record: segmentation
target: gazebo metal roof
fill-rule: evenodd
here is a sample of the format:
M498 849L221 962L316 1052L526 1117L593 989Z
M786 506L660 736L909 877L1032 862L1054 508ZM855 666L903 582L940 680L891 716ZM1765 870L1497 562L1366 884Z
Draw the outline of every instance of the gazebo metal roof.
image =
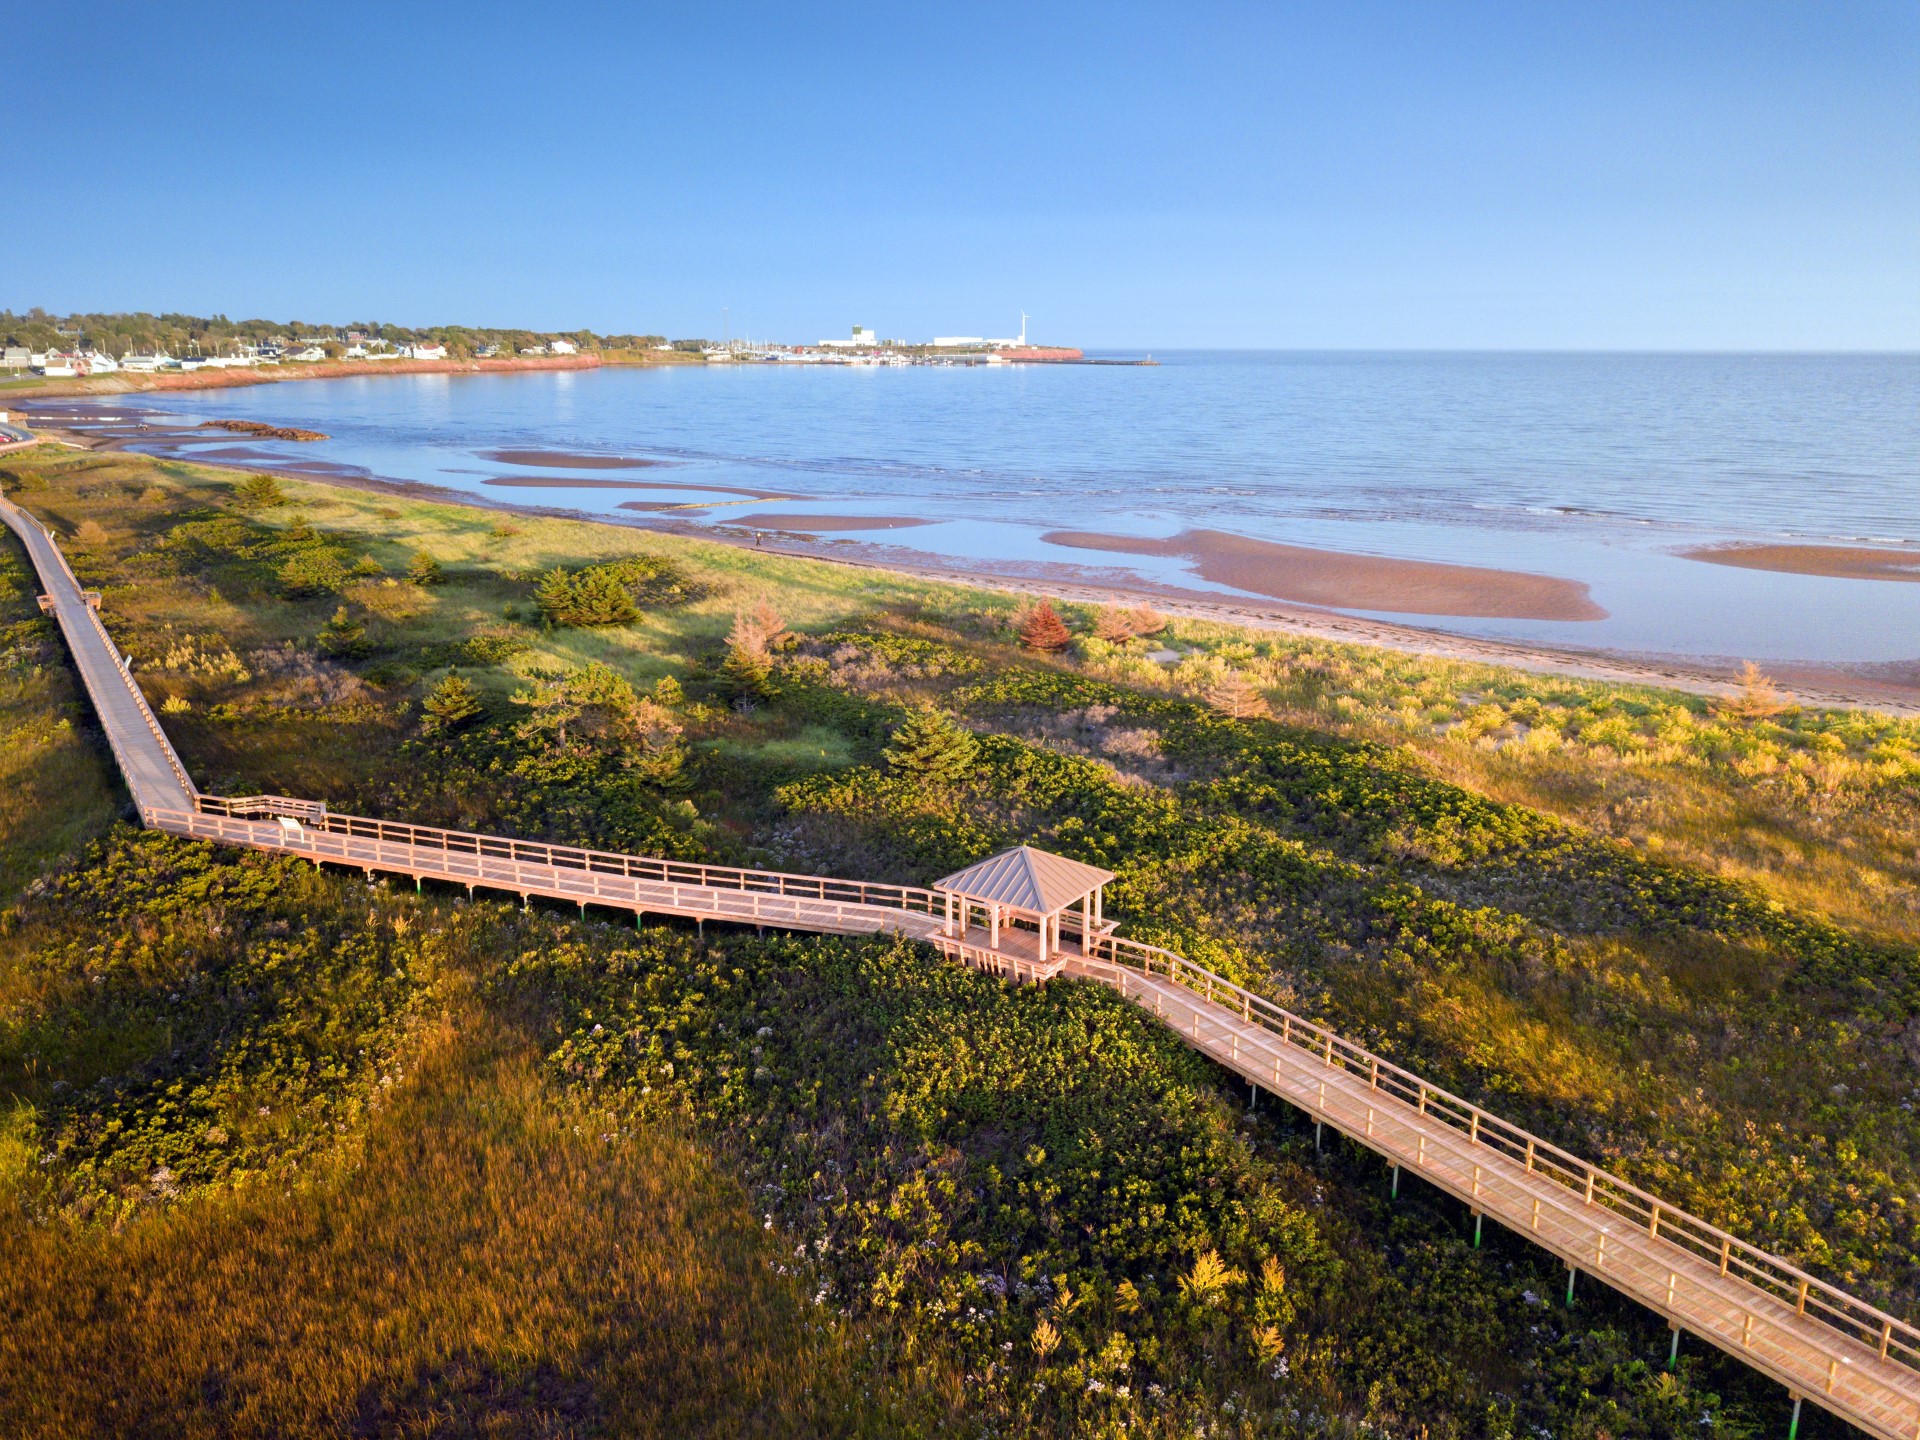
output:
M1053 914L1093 893L1115 877L1115 873L1024 845L991 857L935 882L932 888L981 902L1001 905L1041 915Z

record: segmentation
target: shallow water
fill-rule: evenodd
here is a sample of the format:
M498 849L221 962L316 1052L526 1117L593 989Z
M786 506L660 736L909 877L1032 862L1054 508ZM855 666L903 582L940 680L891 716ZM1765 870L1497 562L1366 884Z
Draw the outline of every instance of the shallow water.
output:
M1101 564L1207 591L1180 560L1061 549L1040 538L1056 527L1164 537L1187 527L1225 530L1294 544L1540 572L1587 582L1607 619L1583 622L1394 617L1472 634L1666 654L1819 661L1908 660L1920 655L1920 584L1751 572L1680 558L1679 549L1729 539L1920 544L1920 356L1385 355L1193 352L1160 356L1160 367L685 367L473 376L383 376L113 399L161 417L254 419L328 432L325 443L245 442L252 450L536 504L644 521L621 501L722 503L673 515L715 523L751 511L740 489L807 498L766 503L783 514L915 514L941 521L886 538L954 559ZM567 470L500 463L483 454L520 448L678 461L635 474L649 489L554 488ZM545 483L522 491L485 483L518 475ZM624 472L580 469L578 478L605 481Z

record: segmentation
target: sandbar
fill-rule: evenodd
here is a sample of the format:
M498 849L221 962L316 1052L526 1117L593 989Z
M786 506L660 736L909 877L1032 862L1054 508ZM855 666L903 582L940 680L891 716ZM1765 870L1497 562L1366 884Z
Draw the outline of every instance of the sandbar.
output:
M1679 552L1686 558L1734 567L1819 577L1920 582L1920 550L1828 545L1740 543L1693 548Z
M728 518L718 523L734 526L818 533L883 530L920 526L936 522L922 517L857 515L823 515L767 512Z
M755 489L719 485L614 479L500 476L483 480L486 486L503 488L560 489L618 489L737 495L757 500L783 500L803 497Z
M1587 622L1605 618L1607 612L1592 601L1587 584L1557 577L1471 566L1347 553L1282 544L1211 530L1188 530L1165 540L1077 531L1054 531L1042 537L1048 542L1066 548L1185 558L1202 578L1255 594L1312 605L1390 613Z
M672 462L654 459L572 453L532 449L503 449L479 452L481 458L501 463L543 468L588 469L639 469L665 465Z

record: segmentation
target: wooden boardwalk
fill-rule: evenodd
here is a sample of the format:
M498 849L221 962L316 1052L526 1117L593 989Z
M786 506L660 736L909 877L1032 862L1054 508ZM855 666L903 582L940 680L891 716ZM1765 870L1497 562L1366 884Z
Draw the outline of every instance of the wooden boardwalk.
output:
M1768 1254L1170 952L1070 926L1059 948L1044 956L1033 930L948 930L948 897L937 890L638 857L335 814L319 803L281 797L218 798L199 795L54 542L35 521L1 498L0 516L25 543L145 825L167 832L385 873L619 910L823 933L907 935L957 960L1024 981L1064 975L1110 986L1218 1063L1558 1256L1571 1270L1607 1284L1788 1387L1881 1440L1920 1440L1920 1330Z

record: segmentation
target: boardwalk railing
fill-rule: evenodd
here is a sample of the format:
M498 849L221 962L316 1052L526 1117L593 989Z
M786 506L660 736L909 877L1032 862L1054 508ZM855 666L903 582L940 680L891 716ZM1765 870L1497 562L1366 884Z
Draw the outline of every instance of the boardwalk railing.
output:
M394 850L363 850L372 868L387 868L380 856L406 870L417 867L403 863L425 851L503 861L516 865L658 883L892 909L943 919L947 902L944 894L925 888L713 865L616 853L330 813L322 803L261 795L231 799L202 795L197 798L198 814L254 821L283 818L297 822L302 831L365 840Z
M85 600L91 595L92 601L81 606L79 622L90 625L107 649L119 662L117 669L119 680L129 693L152 739L190 797L198 793L187 771L130 672L130 662L118 648L105 628L97 609L98 594L83 589L51 530L36 518L0 498L0 503L44 535L58 573ZM123 739L109 727L103 727L123 775L133 773L123 746ZM50 595L43 598L43 609L54 610ZM42 583L51 587L51 578L42 574Z
M1920 1330L1437 1086L1372 1052L1170 951L1118 937L1067 914L1063 928L1082 952L1069 969L1147 1003L1190 1044L1395 1160L1419 1166L1433 1183L1519 1228L1572 1266L1580 1266L1885 1440L1920 1440ZM948 931L948 896L929 889L629 855L332 813L322 803L277 796L200 796L93 609L82 599L55 605L63 624L91 624L106 645L116 677L108 681L97 657L76 657L123 775L165 773L155 755L180 779L190 809L141 801L143 823L159 830L353 866L625 908L826 932L899 931L927 941L954 958L1017 978L1044 979L1060 969L1056 958L1027 953L1023 931L996 948ZM46 528L0 500L0 516L21 531L33 523L48 543L28 546L49 590L77 594L78 584ZM101 688L125 686L146 733ZM1617 1216L1625 1232L1597 1222Z
M1322 1065L1364 1079L1370 1087L1412 1105L1419 1114L1521 1164L1527 1172L1558 1184L1582 1203L1611 1210L1651 1236L1680 1247L1715 1265L1719 1274L1753 1286L1798 1314L1818 1321L1886 1358L1920 1373L1920 1330L1695 1216L1435 1085L1365 1048L1167 950L1114 936L1094 945L1100 957L1145 974L1166 977L1302 1051Z

